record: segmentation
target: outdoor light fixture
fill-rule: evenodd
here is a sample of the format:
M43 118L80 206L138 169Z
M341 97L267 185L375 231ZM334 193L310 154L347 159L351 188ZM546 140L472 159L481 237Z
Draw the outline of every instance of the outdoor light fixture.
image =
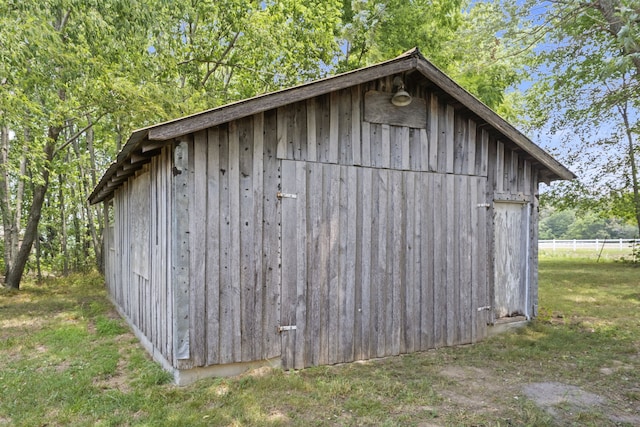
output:
M398 86L398 89L391 99L391 103L396 106L401 107L406 106L410 104L412 100L411 96L405 89L404 81L400 76L396 76L393 81L394 87Z

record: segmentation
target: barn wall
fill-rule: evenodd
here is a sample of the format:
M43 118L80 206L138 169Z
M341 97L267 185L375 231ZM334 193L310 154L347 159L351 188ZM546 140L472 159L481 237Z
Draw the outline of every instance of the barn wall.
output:
M298 197L282 199L282 312L283 324L294 325L296 329L283 332L283 365L290 368L336 363L394 355L449 345L475 342L486 335L486 312L477 309L487 305L486 282L486 209L477 207L478 201L485 199L485 179L481 177L460 176L292 161L283 161L283 190Z
M457 113L452 105L446 103L434 94L423 90L416 93L412 104L423 104L426 111L426 118L421 128L364 121L366 105L364 100L366 93L385 89L385 81L357 86L279 108L277 133L278 141L277 154L279 159L296 160L389 169L482 176L487 176L489 136L488 131L478 128L475 121ZM388 103L388 108L393 111L399 108Z
M471 119L456 112L453 106L426 90L415 89L413 105L424 110L424 124L400 124L402 115L395 115L395 124L368 122L365 116L384 121L387 107L395 114L388 100L369 111L368 94L391 91L389 78L278 108L277 153L282 162L282 190L297 197L282 199L282 323L296 328L283 332L283 366L294 368L380 357L449 345L473 342L484 337L489 316L484 307L490 305L488 275L490 227L485 206L494 192L487 182L490 161L489 146L498 142Z
M473 342L484 337L492 314L483 308L492 304L493 207L484 207L494 199L533 200L537 183L532 165L454 107L426 90L415 89L414 102L427 113L422 126L365 122L367 92L388 91L389 79L384 80L324 95L218 126L183 138L188 154L184 213L187 226L181 233L188 251L188 310L177 304L176 311L185 309L176 333L189 343L178 355L178 367L183 368L259 360L282 356L285 367L299 367L385 356L441 346ZM293 194L297 198L276 199L278 191ZM294 325L296 329L278 334L277 327ZM535 227L530 224L529 243L533 242Z
M173 145L182 147L181 160L171 146L155 157L142 175L121 187L114 200L115 253L111 294L130 320L174 366L183 369L282 357L286 368L350 361L476 341L483 338L492 315L482 308L492 304L493 295L493 207L484 207L494 199L527 200L535 208L537 178L533 165L435 94L417 87L412 93L427 117L418 127L365 121L367 93L390 91L388 78L244 118L183 137ZM533 260L537 228L532 221L529 234ZM294 324L298 329L278 333L278 326ZM536 283L537 271L533 263L528 282ZM275 197L280 191L297 195L297 199ZM145 214L151 219L148 225L135 223ZM146 235L148 248L140 243Z
M181 207L188 220L186 230L175 230L186 242L189 254L186 323L178 326L178 333L188 340L187 352L179 354L178 367L184 369L201 366L236 363L268 359L280 356L280 339L278 332L280 303L279 274L279 204L277 197L280 182L279 165L275 155L276 127L276 116L274 112L256 115L197 133L181 141L187 144L188 164L182 173L188 173L186 186L187 208Z
M138 333L144 336L154 352L158 352L167 362L172 363L173 353L172 288L169 281L171 271L169 235L171 214L170 210L171 152L170 148L165 148L160 155L156 157L117 191L109 206L106 218L109 223L105 238L105 276L109 293L119 310L135 328Z

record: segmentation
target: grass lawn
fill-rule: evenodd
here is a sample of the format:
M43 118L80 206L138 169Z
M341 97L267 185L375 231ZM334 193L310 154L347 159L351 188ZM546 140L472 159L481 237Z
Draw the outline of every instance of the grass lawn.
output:
M42 284L26 283L19 293L0 288L0 426L115 425L183 426L246 425L346 425L471 426L640 425L640 269L610 261L542 255L540 265L539 319L517 332L496 336L476 345L448 348L374 361L291 372L262 369L235 378L202 380L189 387L175 387L166 373L149 358L106 299L101 277L96 274L48 281ZM558 390L564 390L565 399L546 399ZM543 399L532 397L532 391L543 389Z

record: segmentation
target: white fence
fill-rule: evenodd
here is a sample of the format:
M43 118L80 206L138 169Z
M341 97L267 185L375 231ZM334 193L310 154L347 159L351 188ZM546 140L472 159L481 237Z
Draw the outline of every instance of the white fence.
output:
M622 250L629 249L636 245L640 245L640 240L628 239L592 239L590 240L539 240L538 245L539 249L564 250L571 250L575 251L579 249L592 249L595 251L599 251L603 249L618 249Z

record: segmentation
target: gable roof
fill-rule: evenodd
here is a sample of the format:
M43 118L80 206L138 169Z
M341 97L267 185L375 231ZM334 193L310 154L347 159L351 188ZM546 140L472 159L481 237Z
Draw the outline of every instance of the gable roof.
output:
M391 60L356 70L293 87L243 100L188 116L169 121L134 131L115 160L107 170L90 196L89 201L94 204L109 198L117 188L153 157L167 143L175 138L241 118L384 77L410 71L417 71L459 108L464 108L480 123L485 123L516 146L518 150L527 153L543 172L542 177L544 181L565 180L575 179L575 175L527 137L441 71L422 56L418 49L415 48Z

